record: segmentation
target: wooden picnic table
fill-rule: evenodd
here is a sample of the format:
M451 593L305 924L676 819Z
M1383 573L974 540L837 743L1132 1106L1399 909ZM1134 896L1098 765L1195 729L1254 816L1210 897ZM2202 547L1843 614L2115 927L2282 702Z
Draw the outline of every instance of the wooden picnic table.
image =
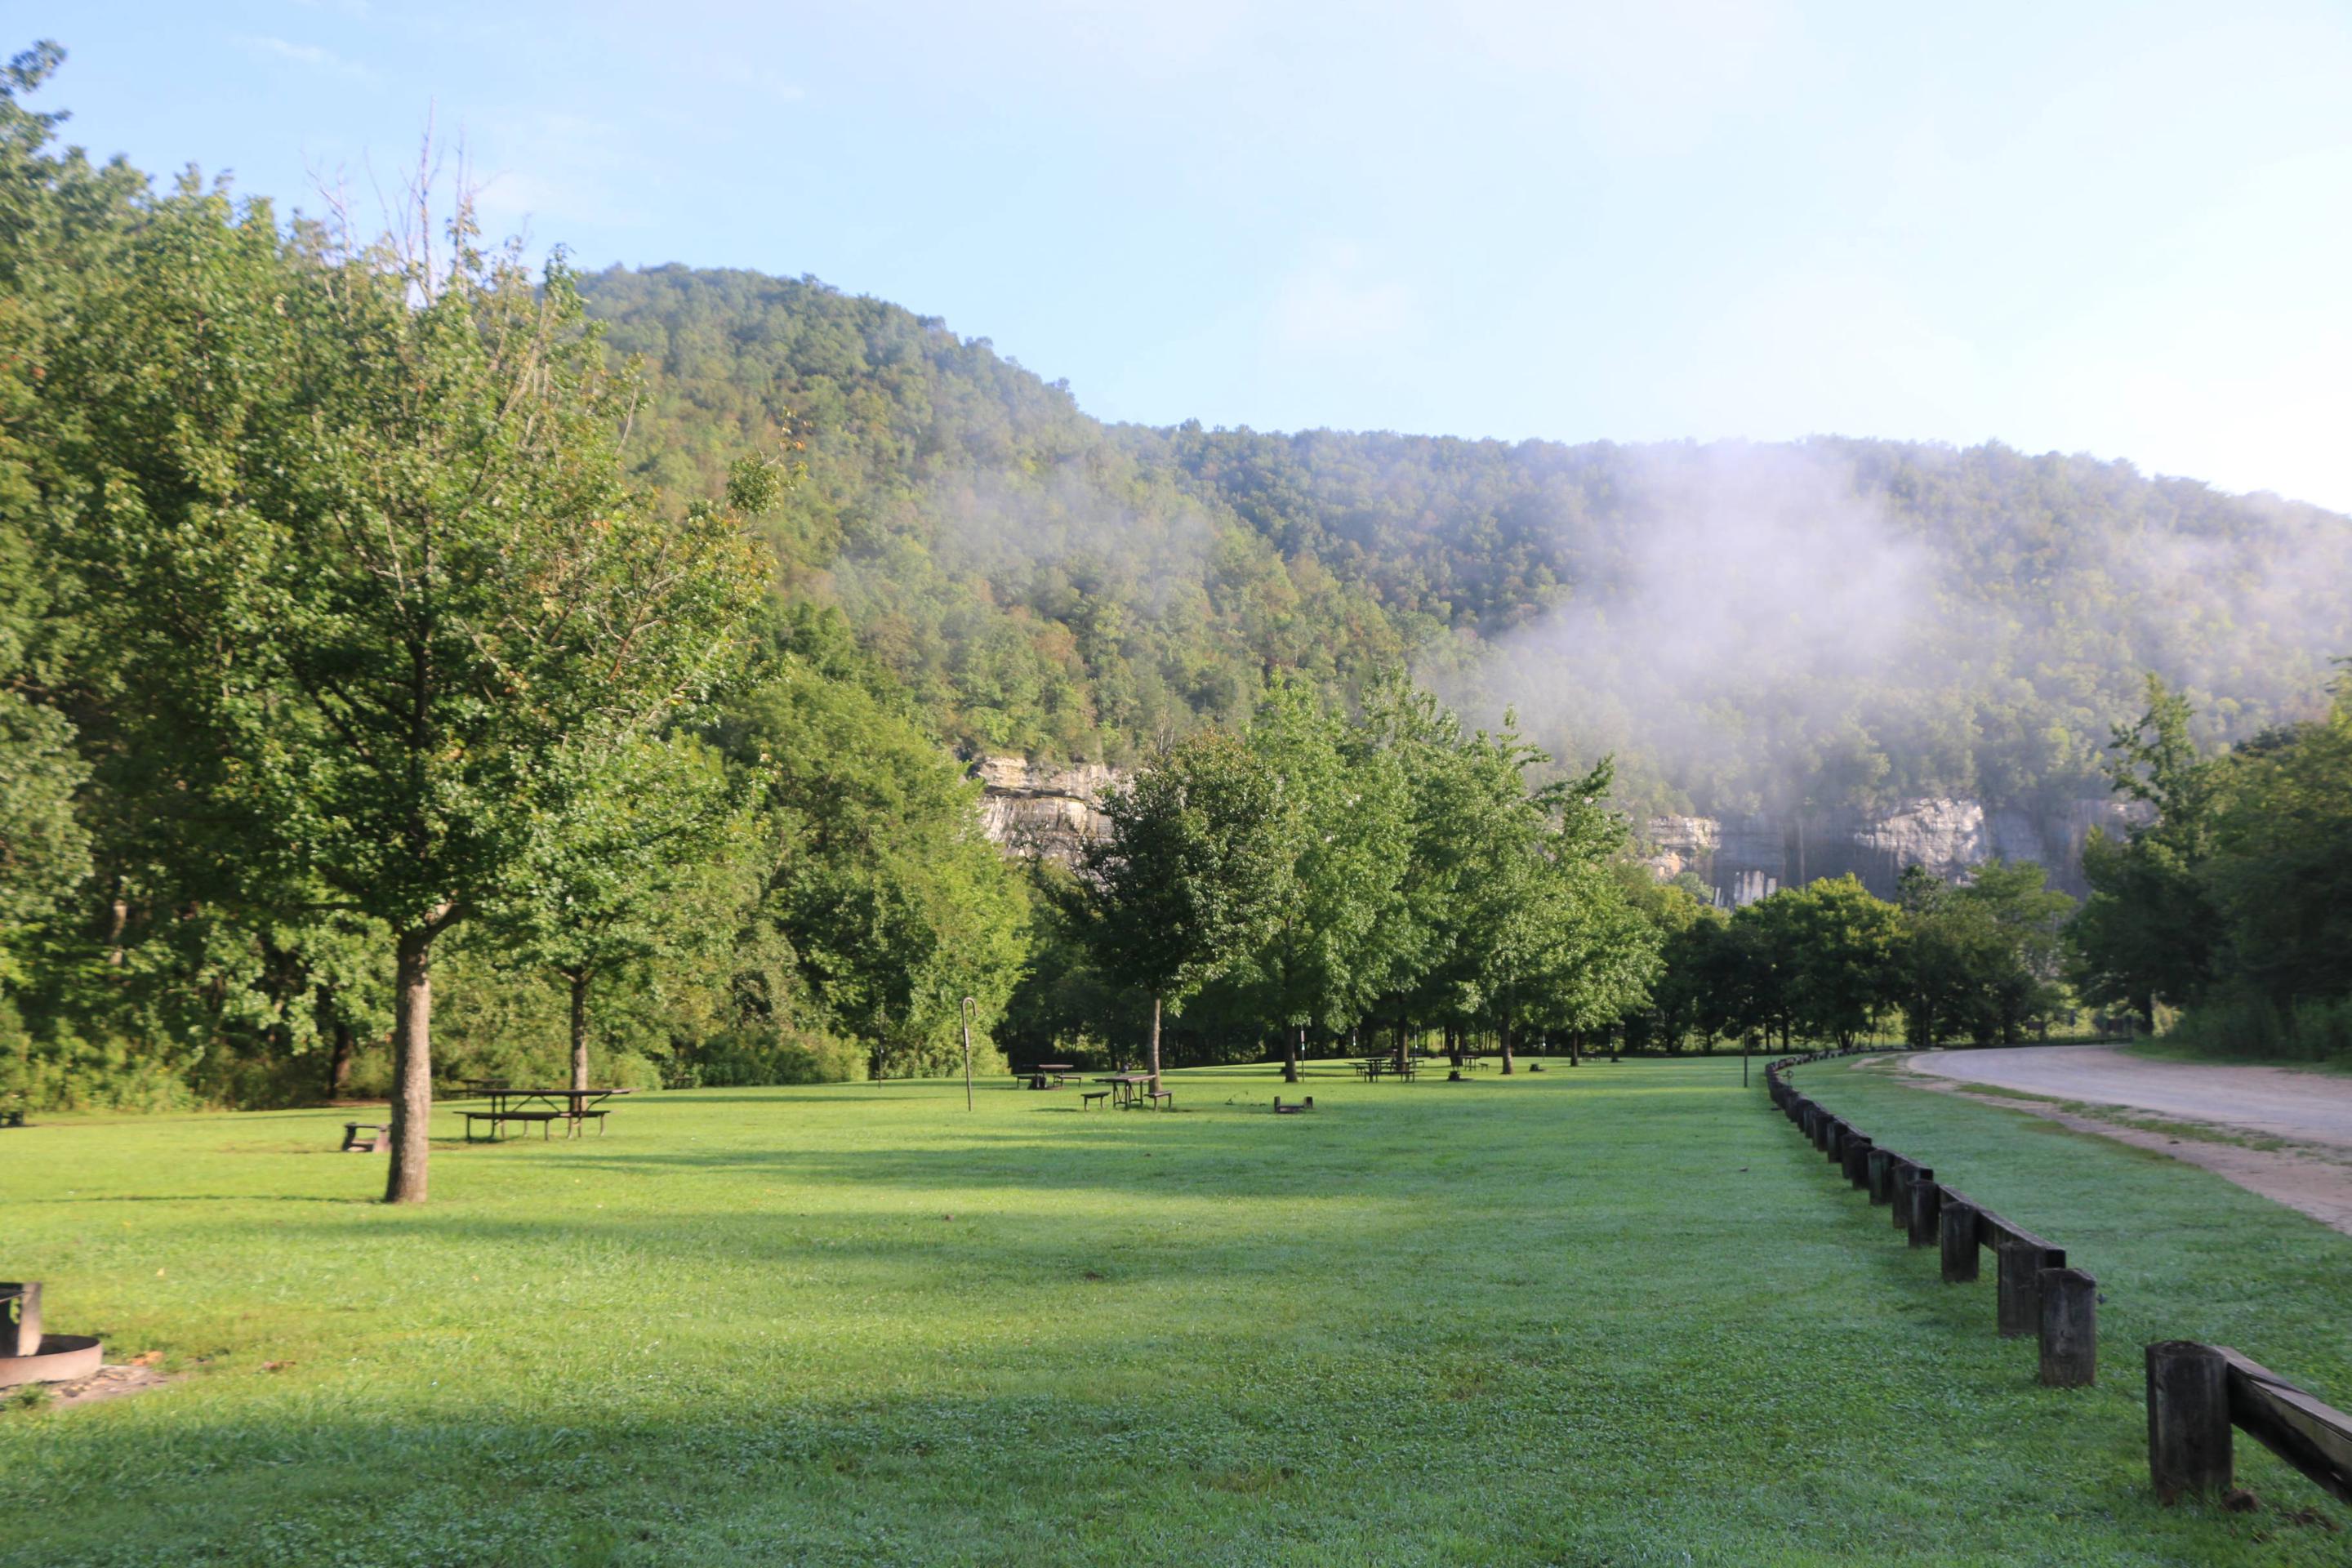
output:
M522 1088L498 1082L472 1082L464 1086L468 1094L489 1100L488 1111L466 1111L467 1142L474 1141L476 1121L488 1121L493 1141L502 1136L501 1128L509 1122L540 1122L544 1139L549 1136L553 1123L560 1120L567 1125L567 1136L579 1136L583 1121L594 1120L602 1135L605 1111L599 1108L605 1100L635 1092L629 1089Z
M1078 1070L1074 1064L1039 1063L1016 1071L1015 1076L1028 1079L1026 1087L1033 1089L1043 1089L1060 1087L1072 1079Z
M1144 1072L1128 1072L1097 1077L1092 1081L1111 1085L1116 1102L1121 1108L1130 1108L1135 1102L1138 1088L1151 1083L1151 1075Z

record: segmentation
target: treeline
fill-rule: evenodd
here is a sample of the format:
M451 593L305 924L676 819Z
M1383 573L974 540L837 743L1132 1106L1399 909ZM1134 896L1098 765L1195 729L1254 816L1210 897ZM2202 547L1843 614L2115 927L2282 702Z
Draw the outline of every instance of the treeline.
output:
M1508 1071L1515 1047L1548 1036L1601 1028L1646 1001L1663 928L1645 914L1624 858L1625 826L1606 806L1607 765L1570 780L1541 780L1546 756L1510 729L1470 730L1427 694L1394 678L1373 681L1355 712L1341 712L1299 679L1277 679L1243 731L1202 731L1160 753L1104 803L1110 825L1071 875L1040 868L1053 889L1034 983L1015 997L1007 1034L1034 1057L1097 1052L1150 1063L1283 1058L1293 1079L1301 1056L1339 1050L1402 1052L1421 1031L1493 1038ZM1181 1011L1174 1048L1163 1052L1163 1032Z
M1773 447L1513 443L1361 433L1103 427L1071 395L933 319L805 279L672 267L583 277L586 307L649 372L629 458L641 477L680 493L708 493L781 423L803 438L810 477L766 523L796 591L843 609L863 646L907 685L939 731L966 750L1131 762L1163 736L1244 721L1267 667L1293 670L1352 699L1374 672L1409 662L1465 713L1492 715L1516 701L1529 736L1573 771L1613 752L1621 803L1643 809L1736 810L1862 805L1943 793L2036 807L2103 793L2102 746L2151 669L2199 694L2205 739L2242 739L2301 710L2326 674L2326 637L2352 566L2352 526L2329 512L2075 457L1834 439Z
M2322 1058L2352 1056L2352 684L2339 679L2323 717L2267 731L2228 751L2199 744L2189 699L2151 679L2146 712L2115 735L2116 787L2148 808L2146 820L2122 836L2097 836L2085 850L2084 871L2093 891L2073 931L2078 984L2086 998L2133 1010L2152 1028L2162 1011L2185 1010L2173 1030L2187 1045L2221 1054Z
M271 1104L354 1091L394 1097L393 1196L424 1194L424 1117L436 1078L759 1083L926 1069L950 1059L963 995L981 1005L983 1050L1027 953L1028 892L977 828L972 786L899 683L827 607L780 598L762 527L805 479L782 437L733 461L709 489L665 493L634 476L625 442L643 386L606 349L561 262L538 272L478 238L464 212L374 237L341 221L291 220L191 177L161 193L123 163L93 164L23 102L58 61L46 46L14 60L0 96L0 1102L21 1105Z
M1906 869L1896 901L1880 900L1850 876L1784 890L1730 912L1693 903L1681 911L1664 944L1664 970L1651 1006L1628 1019L1624 1042L1633 1049L1711 1049L1718 1040L1789 1047L1799 1039L1845 1047L1895 1026L1910 1044L1925 1049L1955 1043L2011 1044L2074 1018L2078 1006L2065 982L2062 933L2075 901L2047 888L2042 867L1996 862L1976 868L1969 883L1954 886L1916 866Z

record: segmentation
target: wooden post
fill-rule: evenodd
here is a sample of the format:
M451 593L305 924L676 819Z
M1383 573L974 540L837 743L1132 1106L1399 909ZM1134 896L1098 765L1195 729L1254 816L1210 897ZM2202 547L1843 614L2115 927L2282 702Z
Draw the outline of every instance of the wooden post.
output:
M2232 1438L2227 1391L2227 1362L2217 1350L2197 1342L2171 1341L2146 1346L2149 1460L2152 1479L2159 1500L2169 1504L2186 1496L2217 1496L2230 1489L2233 1480Z
M1936 1246L1939 1237L1939 1220L1942 1188L1935 1180L1931 1167L1916 1167L1909 1185L1907 1211L1907 1244L1914 1248Z
M1842 1162L1843 1156L1843 1140L1847 1131L1846 1124L1840 1119L1831 1118L1825 1126L1822 1145L1822 1150L1829 1161L1834 1163Z
M1907 1232L1909 1227L1910 1185L1920 1167L1906 1158L1897 1155L1890 1165L1890 1223L1893 1230Z
M2040 1269L2037 1281L2040 1299L2040 1382L2050 1388L2091 1386L2095 1377L2096 1335L2096 1283L2095 1278L2082 1269L2065 1268Z
M43 1335L41 1310L41 1283L37 1281L0 1282L0 1358L37 1355Z
M1893 1151L1874 1147L1866 1157L1866 1173L1869 1195L1873 1205L1890 1202L1893 1165L1897 1157Z
M2045 1268L2064 1268L2066 1258L2063 1248L2038 1246L2004 1236L1996 1247L1998 1295L1997 1316L2000 1337L2013 1338L2039 1332L2040 1325L2039 1274Z
M1865 1135L1854 1134L1846 1141L1843 1163L1843 1174L1853 1186L1864 1187L1867 1181L1867 1159L1874 1147L1874 1141Z
M1817 1126L1819 1115L1816 1108L1808 1102L1802 1109L1801 1125L1801 1131L1808 1141L1815 1143L1818 1148L1819 1136Z
M1944 1195L1939 1213L1939 1237L1941 1247L1941 1278L1946 1284L1965 1283L1978 1280L1979 1265L1978 1237L1979 1212L1973 1205L1956 1200L1948 1192Z

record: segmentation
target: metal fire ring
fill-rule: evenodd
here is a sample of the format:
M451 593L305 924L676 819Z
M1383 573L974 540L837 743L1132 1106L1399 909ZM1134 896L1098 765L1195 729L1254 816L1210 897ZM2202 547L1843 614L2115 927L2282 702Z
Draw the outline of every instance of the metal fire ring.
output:
M100 1340L87 1335L44 1334L37 1353L0 1358L0 1388L29 1383L67 1381L93 1375L100 1370L103 1354Z

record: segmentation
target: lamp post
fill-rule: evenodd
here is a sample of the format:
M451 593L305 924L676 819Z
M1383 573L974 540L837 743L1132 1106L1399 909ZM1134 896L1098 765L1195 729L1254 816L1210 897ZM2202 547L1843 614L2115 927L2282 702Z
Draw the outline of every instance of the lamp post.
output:
M975 999L968 995L962 998L961 1006L965 1079L966 1082L968 1111L973 1110L971 1049L971 1030L972 1011L976 1005Z

